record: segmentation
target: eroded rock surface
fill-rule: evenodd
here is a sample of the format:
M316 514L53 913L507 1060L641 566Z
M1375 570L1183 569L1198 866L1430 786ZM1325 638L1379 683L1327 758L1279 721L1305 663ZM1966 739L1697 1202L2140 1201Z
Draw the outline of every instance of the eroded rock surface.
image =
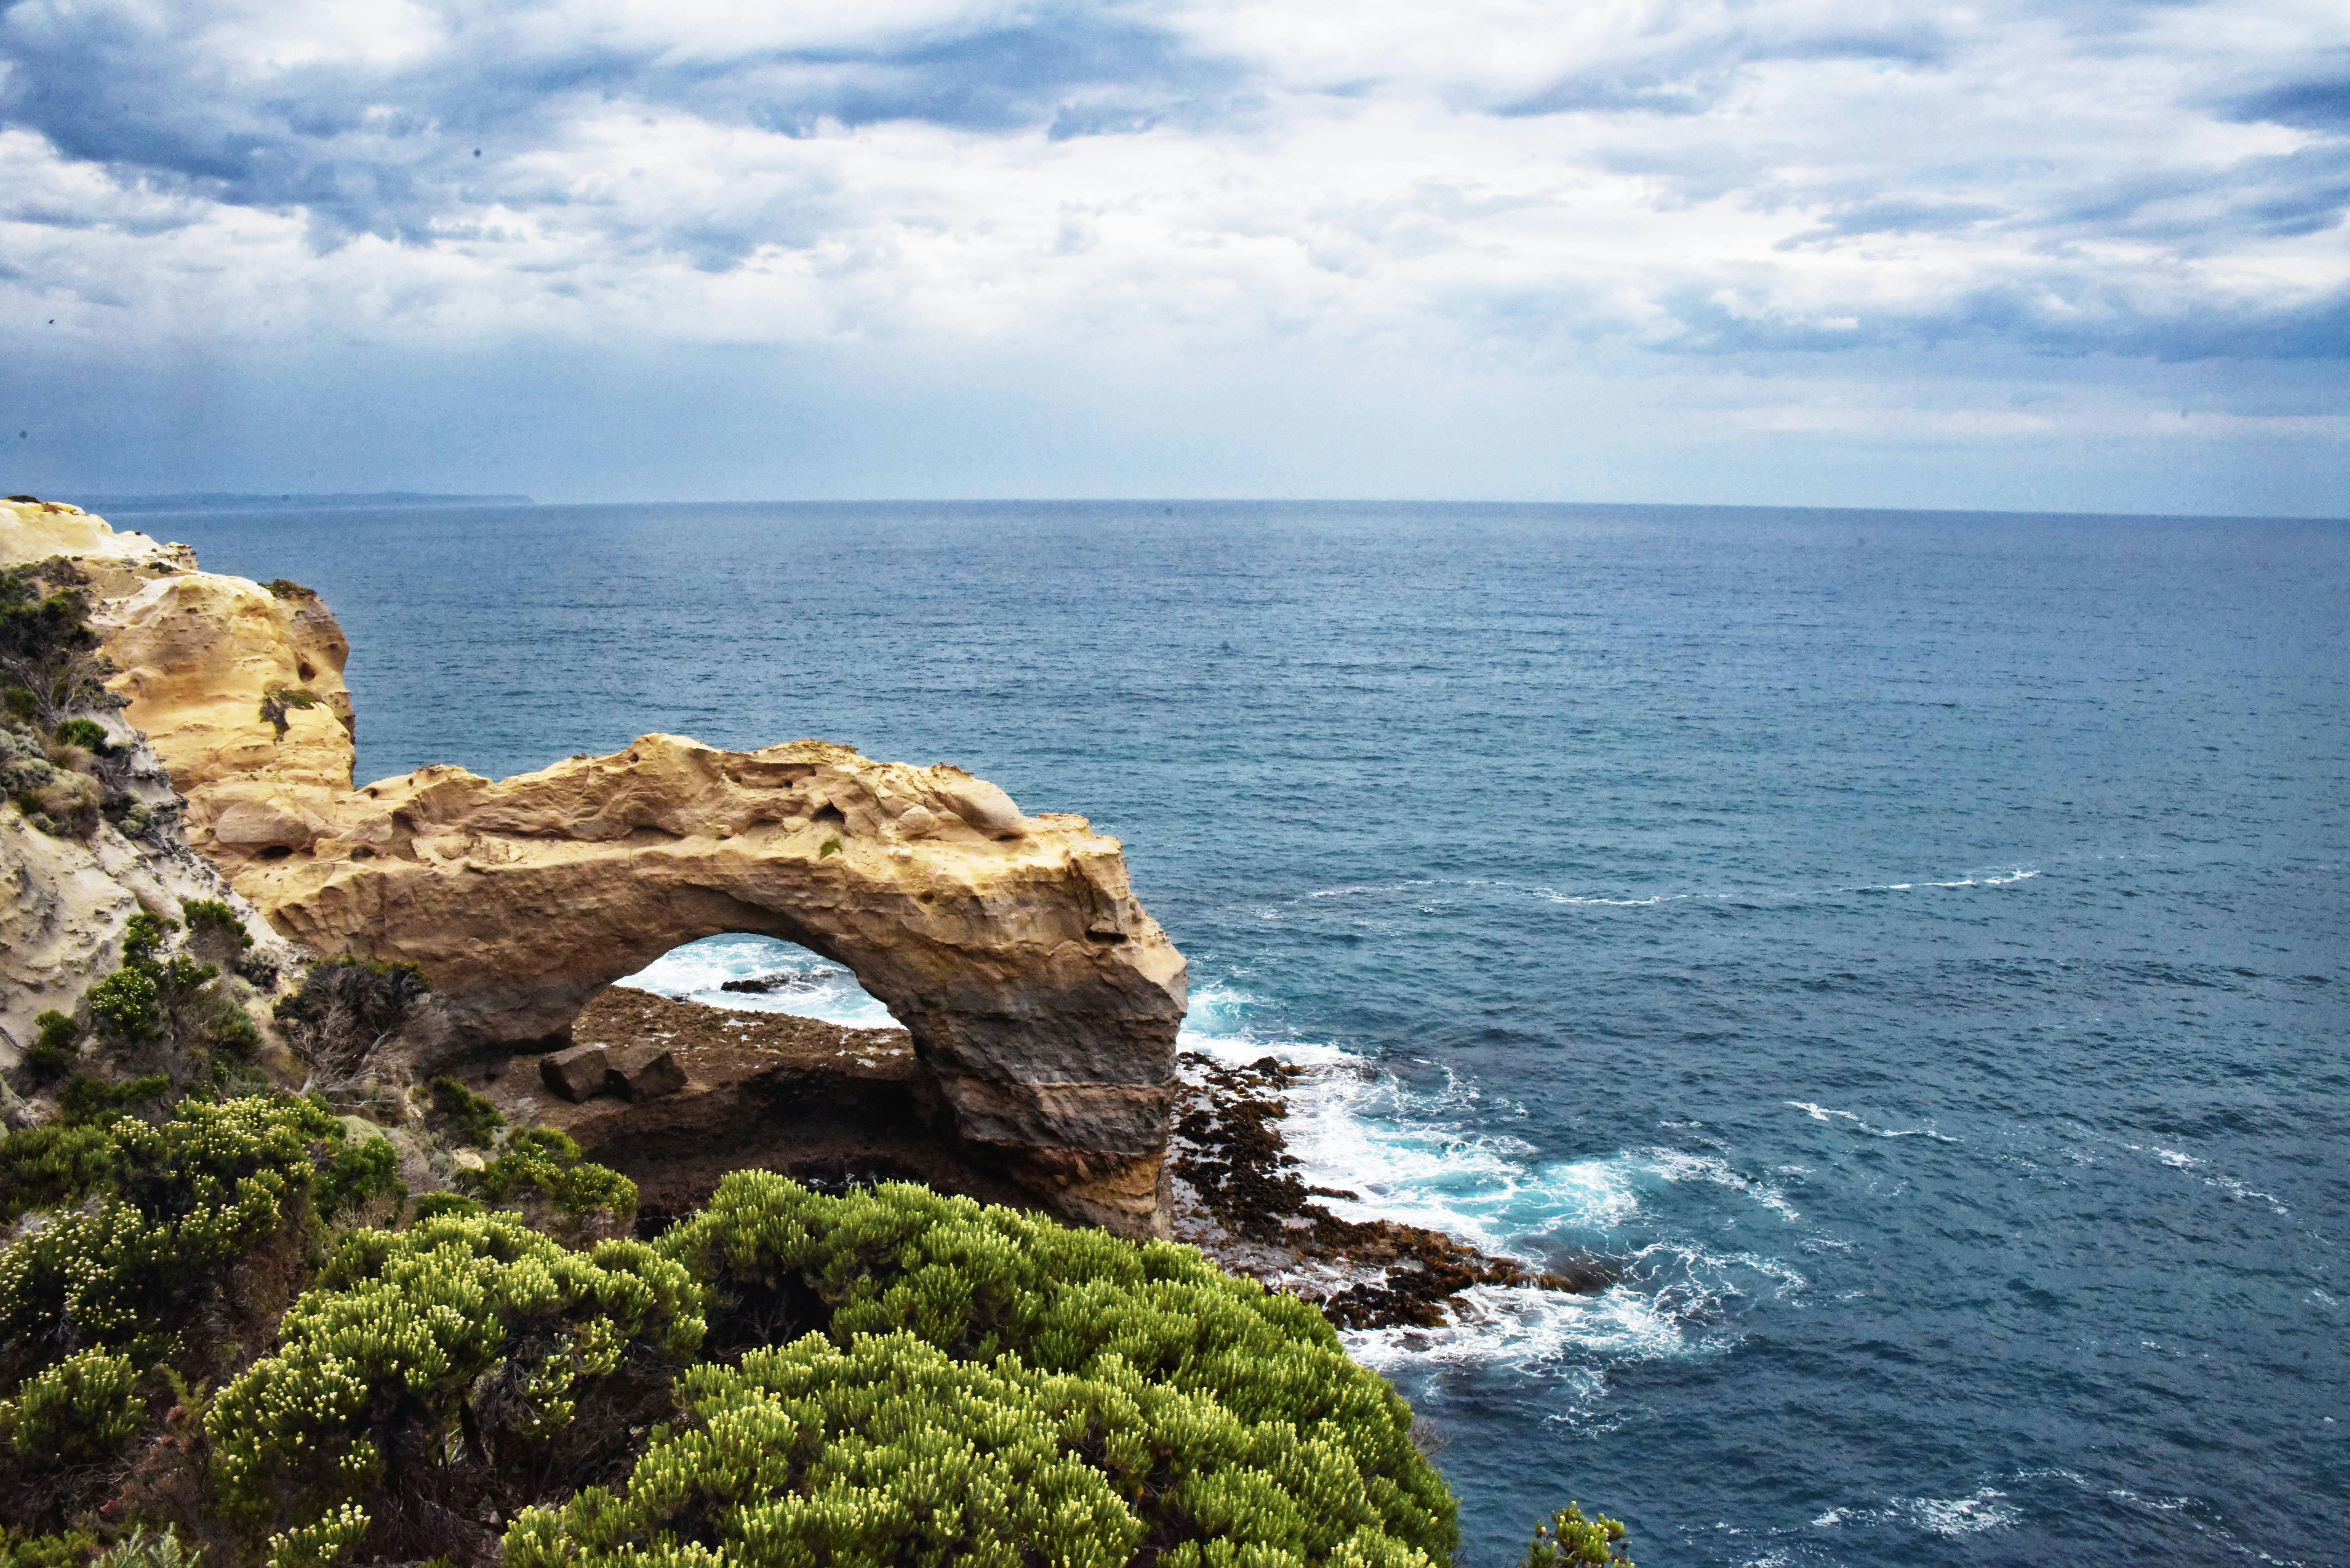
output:
M1026 816L1003 791L956 768L878 763L843 746L805 741L738 754L666 734L499 782L442 765L352 790L353 717L341 673L348 647L333 618L308 590L198 572L183 549L111 532L99 519L43 512L41 554L70 554L117 573L95 621L120 673L112 680L186 799L188 836L284 934L320 954L419 963L435 986L439 1034L408 1043L412 1071L562 1044L579 1009L608 984L683 942L724 931L777 935L840 961L909 1028L926 1099L943 1134L1064 1215L1138 1234L1165 1231L1163 1163L1175 1033L1185 1006L1184 961L1130 893L1119 843L1075 815Z
M299 795L307 842L255 846L213 838L212 854L286 933L319 952L419 963L432 978L450 1028L449 1054L559 1042L586 1001L684 941L727 931L780 936L841 962L907 1026L957 1140L996 1156L1015 1177L1066 1214L1132 1231L1156 1227L1175 1033L1184 1008L1184 961L1129 891L1120 846L1076 816L1023 817L1000 791L956 769L875 763L845 747L806 741L742 754L654 734L616 756L574 759L501 782L440 766L340 795Z
M614 986L590 1002L573 1024L580 1047L605 1054L658 1049L671 1054L686 1079L677 1091L639 1103L602 1087L576 1104L547 1090L532 1055L474 1064L466 1075L513 1123L555 1127L571 1135L589 1156L637 1181L645 1214L654 1219L684 1213L703 1203L726 1171L754 1166L826 1186L846 1180L910 1179L995 1201L1034 1205L1036 1198L929 1130L930 1080L903 1029L856 1029L785 1014L732 1011Z
M45 1011L70 1012L88 989L120 964L124 927L138 911L176 920L187 900L226 901L243 915L261 955L274 965L291 965L300 955L236 893L212 863L192 850L182 829L181 802L162 762L120 714L94 714L121 759L124 786L140 808L129 822L100 821L87 836L46 833L35 827L14 803L0 802L0 1066L14 1067L35 1035L35 1019ZM64 556L82 566L94 594L135 595L193 565L186 546L160 544L141 534L118 532L78 508L55 503L0 502L0 565L14 566Z

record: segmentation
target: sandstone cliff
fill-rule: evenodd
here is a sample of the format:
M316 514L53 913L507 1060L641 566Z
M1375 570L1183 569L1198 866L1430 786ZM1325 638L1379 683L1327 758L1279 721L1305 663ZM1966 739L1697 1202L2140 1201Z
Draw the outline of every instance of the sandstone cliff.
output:
M425 1068L489 1046L560 1044L578 1010L603 987L687 940L732 930L783 937L841 962L906 1025L951 1133L966 1147L992 1152L1025 1185L1066 1215L1133 1231L1161 1224L1159 1192L1175 1033L1184 1008L1184 961L1129 891L1119 845L1076 816L1024 817L1001 791L956 769L875 763L845 747L806 741L740 754L655 734L615 756L575 759L500 782L439 766L332 798L273 785L277 837L265 844L211 842L211 853L286 933L318 951L419 963L432 979L451 1029Z
M33 1037L35 1017L46 1011L71 1012L78 997L121 962L124 926L140 910L174 920L189 899L216 899L240 910L265 957L285 964L297 961L297 950L263 921L211 863L190 849L180 819L180 801L161 761L120 715L95 716L124 756L123 783L142 809L124 824L100 820L88 836L40 832L13 803L0 805L0 1065L15 1067ZM0 502L0 566L68 556L85 569L98 591L133 596L193 564L189 551L133 533L118 533L76 508L44 503Z
M1176 1031L1184 1009L1184 961L1131 894L1119 845L1075 815L1025 816L1003 791L958 769L877 763L846 747L805 741L741 754L656 734L611 757L575 759L501 782L441 765L353 790L352 707L341 676L348 647L328 611L307 590L196 572L191 557L78 514L46 514L20 537L0 537L13 559L64 553L108 568L107 600L95 620L120 672L111 681L187 800L188 836L282 932L318 953L418 962L434 981L439 1032L405 1043L412 1070L564 1043L573 1018L606 985L686 940L732 930L780 936L841 961L908 1027L920 1070L917 1090L944 1135L1066 1215L1134 1233L1165 1233L1164 1159Z

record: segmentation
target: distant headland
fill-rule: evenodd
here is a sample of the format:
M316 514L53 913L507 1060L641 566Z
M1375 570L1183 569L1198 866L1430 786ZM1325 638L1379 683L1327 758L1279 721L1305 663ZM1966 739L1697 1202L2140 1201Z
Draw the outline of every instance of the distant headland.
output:
M503 504L535 505L534 498L521 493L473 494L385 492L381 493L195 493L135 495L93 495L83 504L93 512L170 512L211 510L366 509Z

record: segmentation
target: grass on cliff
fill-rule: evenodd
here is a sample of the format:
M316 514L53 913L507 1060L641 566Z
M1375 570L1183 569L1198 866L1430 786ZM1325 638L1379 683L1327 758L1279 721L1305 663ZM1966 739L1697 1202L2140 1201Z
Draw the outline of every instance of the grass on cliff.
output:
M0 566L0 792L36 830L55 836L86 839L109 820L135 838L149 830L152 814L130 793L130 759L109 742L106 729L88 715L122 707L126 701L106 691L103 681L113 670L90 624L87 576L68 559L54 557L36 565Z

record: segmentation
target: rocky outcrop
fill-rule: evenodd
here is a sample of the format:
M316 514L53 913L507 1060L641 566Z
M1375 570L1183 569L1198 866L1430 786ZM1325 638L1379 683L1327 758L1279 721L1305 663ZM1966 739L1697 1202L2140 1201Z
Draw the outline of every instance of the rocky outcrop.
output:
M352 714L341 675L348 644L313 594L192 570L192 561L78 514L43 524L42 552L120 564L96 623L120 673L111 680L187 799L188 836L284 934L320 954L419 963L435 985L437 1032L406 1042L416 1072L563 1044L580 1009L607 985L681 943L724 931L777 935L840 961L908 1027L919 1072L914 1096L963 1154L986 1162L1061 1214L1136 1234L1165 1232L1164 1163L1175 1033L1185 1005L1183 959L1131 894L1119 844L1075 815L1026 816L1003 791L958 769L877 763L844 746L805 741L741 754L657 734L612 757L581 757L500 782L444 765L351 789Z
M539 1068L551 1057L525 1055L473 1064L464 1076L515 1125L546 1125L570 1134L591 1158L635 1180L646 1215L683 1214L703 1204L725 1172L746 1166L772 1169L824 1186L844 1180L908 1179L997 1202L1034 1202L1000 1170L931 1131L923 1107L929 1080L905 1030L854 1029L793 1015L719 1009L616 986L598 995L574 1023L575 1048L606 1059L658 1052L672 1058L686 1081L673 1092L634 1101L604 1081L576 1101L547 1085Z
M129 717L148 736L188 803L190 841L207 854L245 855L310 843L324 826L323 810L352 787L355 757L353 709L342 674L349 646L338 625L316 594L287 582L266 587L238 577L186 570L155 578L102 604L92 619L118 671L108 686L130 701Z
M114 529L103 520L71 504L21 497L0 501L0 565L24 564L62 556L76 562L92 576L102 597L116 597L163 572L191 570L196 566L193 551L184 545L161 543L138 531Z
M185 901L225 901L241 913L262 957L276 965L296 962L298 951L266 924L206 859L192 851L179 822L181 804L161 761L119 713L88 715L108 732L121 786L138 806L125 822L99 820L88 834L43 832L13 803L0 802L0 1066L14 1067L36 1034L34 1020L45 1011L70 1013L88 987L120 965L125 926L140 911L176 920ZM16 565L66 556L82 567L95 592L134 595L193 564L189 551L133 533L119 534L78 509L53 503L0 502L0 565Z
M1120 846L1076 816L1024 816L1002 791L957 769L876 763L846 747L806 741L742 754L654 734L616 756L575 759L500 782L439 766L331 798L275 784L284 835L264 845L213 838L212 853L284 932L318 952L418 963L432 977L447 1027L419 1070L489 1050L559 1044L582 1006L606 986L683 942L724 931L776 935L841 962L907 1026L945 1127L964 1148L990 1153L1022 1184L1069 1216L1135 1231L1157 1228L1174 1039L1184 1007L1184 961L1129 891Z

